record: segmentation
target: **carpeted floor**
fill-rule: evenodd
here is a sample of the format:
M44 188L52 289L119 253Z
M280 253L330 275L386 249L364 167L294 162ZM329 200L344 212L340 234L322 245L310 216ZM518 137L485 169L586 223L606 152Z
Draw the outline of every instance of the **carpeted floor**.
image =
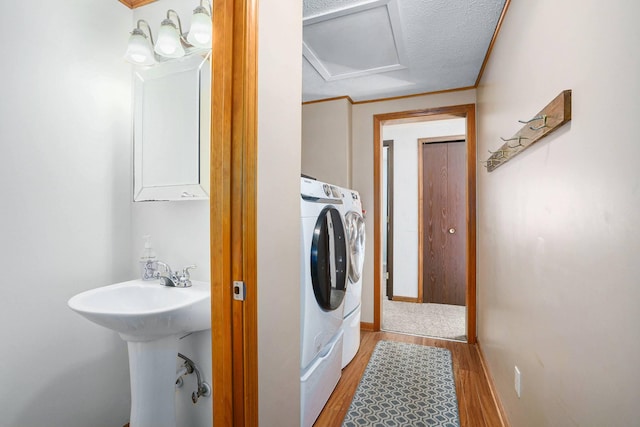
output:
M377 344L365 370L343 423L343 427L376 426L437 426L460 427L457 399L453 373L451 352L447 349L383 340Z
M418 303L391 301L384 297L382 305L382 320L381 329L386 331L403 333L422 336L443 338L453 340L466 341L466 326L465 321L466 307L453 305Z

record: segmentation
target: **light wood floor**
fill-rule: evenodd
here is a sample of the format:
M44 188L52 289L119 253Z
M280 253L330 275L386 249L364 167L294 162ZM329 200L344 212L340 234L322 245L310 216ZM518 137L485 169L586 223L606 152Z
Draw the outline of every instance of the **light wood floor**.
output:
M460 342L447 341L385 332L370 332L362 331L361 345L357 355L343 370L341 379L315 424L316 427L328 427L341 426L361 377L377 342L381 340L400 341L445 348L451 350L454 368L454 373L459 409L461 427L497 427L503 425L497 406L490 389L476 346Z

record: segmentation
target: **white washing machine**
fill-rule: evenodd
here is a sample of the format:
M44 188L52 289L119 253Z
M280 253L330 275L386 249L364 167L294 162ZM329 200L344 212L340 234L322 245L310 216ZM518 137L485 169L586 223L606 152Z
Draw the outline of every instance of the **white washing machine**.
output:
M365 227L360 196L356 190L342 189L344 206L349 258L348 283L345 298L344 318L342 328L344 335L343 344L342 367L346 366L353 358L359 349L360 341L361 302L362 288L362 275L365 252Z
M302 178L301 183L301 426L306 427L312 425L323 408L341 376L343 333L341 329L344 315L344 299L346 292L348 269L347 237L344 222L343 200L340 188L323 182Z

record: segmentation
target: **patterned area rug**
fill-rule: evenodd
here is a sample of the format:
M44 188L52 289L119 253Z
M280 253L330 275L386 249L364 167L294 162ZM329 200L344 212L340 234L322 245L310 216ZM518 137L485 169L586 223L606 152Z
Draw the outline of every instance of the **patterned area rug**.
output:
M443 426L452 427L460 425L452 364L451 353L445 349L400 342L380 341L376 346L355 394L343 423L343 427L378 426Z

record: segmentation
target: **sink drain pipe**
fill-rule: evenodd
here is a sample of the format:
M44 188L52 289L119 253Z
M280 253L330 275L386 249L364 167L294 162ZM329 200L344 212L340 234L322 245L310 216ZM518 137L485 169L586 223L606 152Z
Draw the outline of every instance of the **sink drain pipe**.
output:
M196 364L191 359L180 353L178 353L178 357L184 360L185 362L177 372L176 387L182 387L183 383L182 377L195 372L197 380L197 390L192 393L192 401L195 405L201 396L209 397L211 394L211 388L208 383L203 381L199 370Z

